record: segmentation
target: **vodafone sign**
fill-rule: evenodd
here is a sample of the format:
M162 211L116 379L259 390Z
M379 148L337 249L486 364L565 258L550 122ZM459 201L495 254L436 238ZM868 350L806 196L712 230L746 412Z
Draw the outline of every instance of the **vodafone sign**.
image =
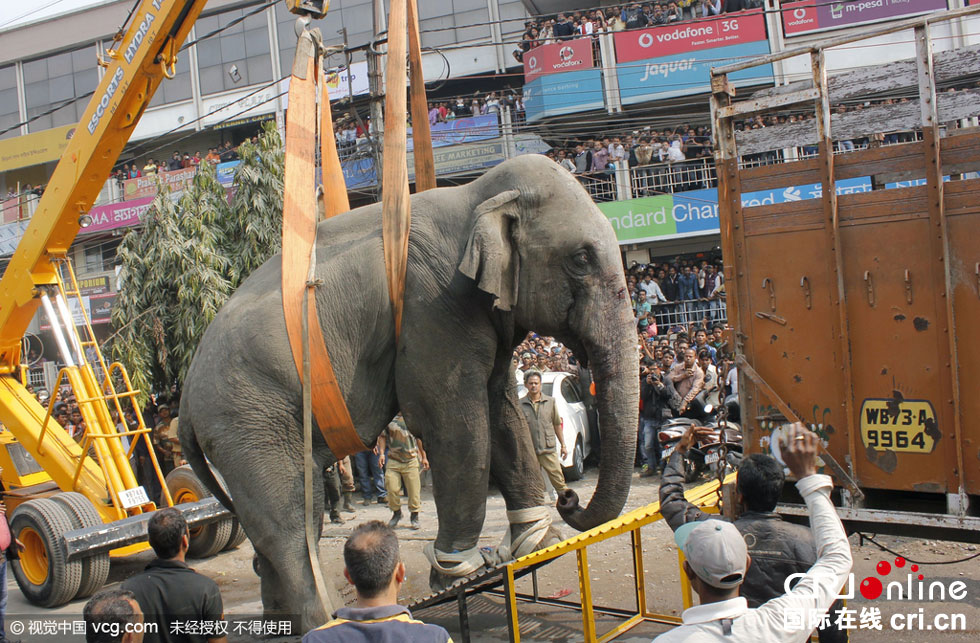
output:
M767 40L763 13L758 10L703 19L670 26L661 26L647 29L617 32L614 36L617 62L622 63L674 55L726 46Z
M592 42L591 38L580 38L541 46L530 50L523 55L525 83L544 75L594 68Z

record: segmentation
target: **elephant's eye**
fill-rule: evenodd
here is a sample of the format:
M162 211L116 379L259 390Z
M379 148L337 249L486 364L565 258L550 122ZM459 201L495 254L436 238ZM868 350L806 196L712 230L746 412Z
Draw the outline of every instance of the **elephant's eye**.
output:
M583 249L573 255L572 259L575 264L580 267L586 267L589 263L589 254L587 250Z

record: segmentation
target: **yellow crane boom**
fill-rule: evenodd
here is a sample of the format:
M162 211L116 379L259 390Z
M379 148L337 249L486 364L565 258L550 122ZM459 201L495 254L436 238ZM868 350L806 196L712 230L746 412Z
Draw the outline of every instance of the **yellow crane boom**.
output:
M52 259L65 255L80 229L79 219L91 208L139 119L161 81L168 76L172 76L178 50L208 0L143 0L133 15L130 25L109 58L106 71L54 172L41 198L37 209L0 282L0 373L12 375L19 371L21 340L40 303L38 287L57 285L56 264Z

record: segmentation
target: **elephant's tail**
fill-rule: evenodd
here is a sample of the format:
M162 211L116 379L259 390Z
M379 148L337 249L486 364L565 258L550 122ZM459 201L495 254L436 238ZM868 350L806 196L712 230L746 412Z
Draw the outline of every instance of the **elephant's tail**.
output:
M234 514L235 510L232 500L221 483L217 478L202 450L193 427L193 423L189 421L178 421L178 431L182 449L182 454L200 480L205 485L224 507Z

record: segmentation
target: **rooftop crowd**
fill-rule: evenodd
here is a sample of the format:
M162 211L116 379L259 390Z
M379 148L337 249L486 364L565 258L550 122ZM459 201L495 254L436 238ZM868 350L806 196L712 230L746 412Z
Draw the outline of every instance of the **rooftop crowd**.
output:
M675 0L668 2L634 3L600 9L559 13L553 18L548 17L526 22L523 36L513 55L520 62L526 52L536 47L564 40L589 36L604 31L618 31L671 24L727 13L763 7L763 0Z

